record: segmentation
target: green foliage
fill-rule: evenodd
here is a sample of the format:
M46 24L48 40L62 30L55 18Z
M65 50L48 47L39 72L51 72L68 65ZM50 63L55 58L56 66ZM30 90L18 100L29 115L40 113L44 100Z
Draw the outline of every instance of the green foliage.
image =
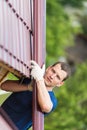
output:
M86 85L87 79L87 62L76 66L76 73L66 82L64 86L58 89L58 88L54 90L59 102L58 106L55 111L45 118L45 130L69 130L86 130L87 128L87 111L86 113L87 107L87 95L86 93L87 89ZM47 49L47 53L46 58L47 56L46 62L47 60L47 66L52 63L56 61L61 56L62 56L66 57L66 53L64 50L66 46L71 45L75 42L74 41L73 39L75 34L83 31L80 29L83 29L84 32L86 32L85 26L86 20L82 19L81 23L83 24L82 27L84 26L84 30L83 28L74 28L71 26L71 20L69 16L66 13L64 9L64 6L69 5L74 7L75 8L79 8L83 6L83 2L87 0L63 0L51 0L53 1L47 0L47 33L46 31L47 36L47 40L46 45Z
M8 93L0 95L0 106L5 100L5 99L12 93Z
M63 6L67 5L71 6L75 8L76 6L76 8L80 8L83 7L83 2L87 1L87 0L79 0L79 3L78 0L56 0L59 2L63 5L65 5Z
M18 78L14 75L11 73L10 72L7 76L7 79L13 80L17 80Z
M83 32L83 33L87 35L87 14L84 14L84 15L80 17L80 21L82 26Z
M72 28L70 24L70 21L68 15L64 12L63 8L56 0L52 1L50 1L48 0L47 3L47 30L46 32L47 36L46 34L47 39L46 41L47 45L46 43L47 47L46 45L47 51L47 64L48 64L58 59L59 56L64 55L65 55L64 49L66 45L72 44L73 42L71 32L72 32ZM51 58L51 62L50 60Z

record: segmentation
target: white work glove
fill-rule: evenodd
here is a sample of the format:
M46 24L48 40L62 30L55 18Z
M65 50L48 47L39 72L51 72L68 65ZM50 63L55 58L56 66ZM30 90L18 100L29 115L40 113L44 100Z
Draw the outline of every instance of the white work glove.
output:
M32 76L36 81L43 80L43 78L45 71L45 63L41 69L40 67L35 61L31 60L30 62L31 66L30 64L31 71L30 76L31 74L31 78Z

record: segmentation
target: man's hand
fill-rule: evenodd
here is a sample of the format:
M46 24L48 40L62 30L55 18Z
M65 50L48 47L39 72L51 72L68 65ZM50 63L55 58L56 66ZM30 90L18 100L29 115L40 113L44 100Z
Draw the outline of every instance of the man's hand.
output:
M31 60L30 62L31 64L30 66L31 70L31 74L30 74L36 81L43 80L43 78L45 71L45 63L41 69L40 67L35 61Z

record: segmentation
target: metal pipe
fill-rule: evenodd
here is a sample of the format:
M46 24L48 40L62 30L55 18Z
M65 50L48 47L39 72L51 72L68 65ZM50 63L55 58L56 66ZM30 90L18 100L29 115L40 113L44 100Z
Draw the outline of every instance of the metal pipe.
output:
M34 0L33 3L33 25L34 23L33 32L33 45L34 43L33 48L33 59L41 66L45 61L45 46L44 48L45 44L45 35L42 35L45 33L43 33L45 26L42 25L46 25L42 23L45 23L44 14L43 12L46 10L42 10L45 8L40 8L44 6L43 5L45 6L46 5L42 3L44 3L44 0ZM44 130L44 115L41 111L37 102L37 90L36 83L34 84L33 97L33 130Z

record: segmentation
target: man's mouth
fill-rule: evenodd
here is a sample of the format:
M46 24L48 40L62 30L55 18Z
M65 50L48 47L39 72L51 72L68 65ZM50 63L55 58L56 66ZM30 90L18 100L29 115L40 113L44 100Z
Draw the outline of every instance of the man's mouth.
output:
M50 83L51 81L51 80L48 76L47 79Z

